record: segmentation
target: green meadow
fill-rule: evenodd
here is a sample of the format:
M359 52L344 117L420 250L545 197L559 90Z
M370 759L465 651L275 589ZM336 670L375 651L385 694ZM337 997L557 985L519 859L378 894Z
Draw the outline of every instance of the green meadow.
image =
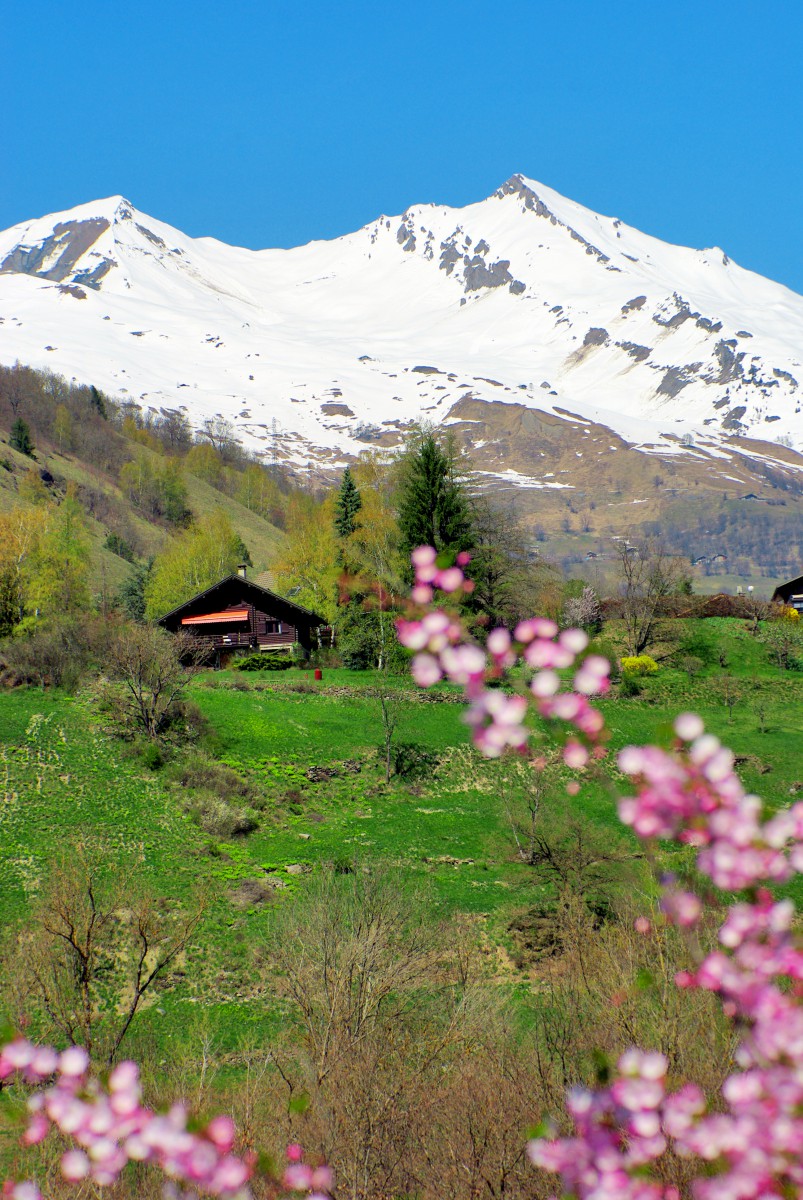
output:
M138 1018L141 1032L160 1040L181 1036L202 1007L224 1044L234 1044L244 1029L261 1030L279 1017L254 985L253 959L276 912L303 891L315 870L327 865L342 873L388 863L410 887L421 891L437 920L474 922L489 944L510 948L510 923L537 902L546 885L516 854L510 820L526 801L531 774L520 758L485 762L471 749L460 696L445 685L421 695L408 679L329 669L319 683L307 671L207 672L195 677L189 693L205 724L204 751L249 786L254 828L242 835L216 836L199 827L191 787L182 785L174 762L146 760L137 746L110 734L89 690L74 696L31 688L0 693L0 911L6 930L24 921L59 853L76 841L103 846L112 870L136 858L154 893L185 902L202 886L212 898L182 970ZM676 713L693 708L736 754L742 781L775 808L803 793L803 673L774 668L764 648L739 621L690 622L685 634L698 652L691 674L672 659L631 698L614 693L602 702L612 737L604 778L587 782L571 797L559 772L550 809L626 839L616 818L614 751L626 743L665 738ZM380 689L391 697L398 720L393 743L412 747L420 770L385 781ZM513 973L508 979L532 989L538 979Z

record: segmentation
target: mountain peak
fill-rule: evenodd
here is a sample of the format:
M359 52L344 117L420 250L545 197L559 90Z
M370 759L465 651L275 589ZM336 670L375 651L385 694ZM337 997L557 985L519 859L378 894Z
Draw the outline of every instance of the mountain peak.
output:
M0 232L0 361L23 361L77 375L156 410L185 405L195 421L223 414L254 449L278 448L281 425L286 456L356 454L372 441L389 446L411 419L448 420L452 406L483 401L540 411L580 414L615 429L628 440L673 447L685 433L798 438L803 434L803 366L800 361L803 299L724 260L720 250L698 251L672 246L577 203L518 172L489 197L460 209L415 204L399 218L383 217L353 234L288 250L246 251L209 238L193 238L139 211L120 193Z

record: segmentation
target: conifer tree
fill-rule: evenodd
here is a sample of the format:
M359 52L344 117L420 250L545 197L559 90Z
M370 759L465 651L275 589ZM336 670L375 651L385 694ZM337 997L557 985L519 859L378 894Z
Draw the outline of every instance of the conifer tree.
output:
M335 512L334 525L337 536L342 539L347 538L359 527L356 518L362 506L362 499L349 467L347 466L344 472L341 484L335 505Z
M104 396L93 384L90 388L90 407L103 418L107 419L107 411Z
M17 417L12 426L9 439L9 445L21 453L28 456L33 456L34 448L30 433L30 429L26 422L20 417Z
M443 449L434 435L427 432L406 456L403 472L398 519L403 552L406 556L419 545L432 545L439 553L467 551L473 547L474 539L470 510L464 486L456 475L453 453Z

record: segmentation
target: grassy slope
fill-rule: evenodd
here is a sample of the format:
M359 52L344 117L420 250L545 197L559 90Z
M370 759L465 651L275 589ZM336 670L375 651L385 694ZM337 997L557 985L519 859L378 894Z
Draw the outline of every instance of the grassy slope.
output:
M221 1037L228 1043L244 1028L263 1028L276 1018L254 994L249 949L259 943L273 907L240 908L233 897L242 880L272 878L281 884L276 903L284 902L305 886L305 876L286 870L322 862L390 860L432 891L440 917L463 912L481 921L491 940L506 943L508 921L537 896L530 870L513 859L505 803L522 786L505 763L479 763L466 749L467 735L458 703L417 703L406 683L399 684L403 714L398 736L449 755L435 773L417 784L384 783L376 749L382 734L377 700L368 693L369 675L327 670L320 692L288 690L299 684L313 686L301 672L248 677L245 692L242 673L222 672L197 679L192 696L218 732L220 757L247 777L267 801L258 831L207 852L210 840L190 820L161 772L150 773L105 734L87 701L31 690L0 694L0 906L5 922L21 918L38 890L47 864L68 831L103 838L120 861L141 850L155 889L184 897L198 878L210 878L216 897L184 981L163 995L144 1023L177 1038L200 989ZM745 783L775 807L788 802L803 778L803 676L773 670L761 648L736 621L695 623L726 655L744 693L731 718L717 697L719 664L691 683L682 672L664 668L638 699L605 701L614 748L660 735L677 712L692 707L745 761L739 766ZM607 790L588 784L568 805L600 825L618 829L614 800ZM306 777L309 767L341 767L336 777L316 784ZM343 773L341 763L354 758L362 764L359 774ZM767 732L760 732L756 706L766 707Z

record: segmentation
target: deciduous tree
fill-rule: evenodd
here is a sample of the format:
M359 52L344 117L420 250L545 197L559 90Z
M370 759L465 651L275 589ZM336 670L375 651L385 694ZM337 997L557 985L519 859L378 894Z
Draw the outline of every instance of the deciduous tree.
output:
M68 489L67 495L61 504L51 512L46 526L26 564L27 585L26 589L27 607L37 609L44 615L57 614L61 615L88 609L90 604L88 573L90 558L90 541L84 513L74 493Z
M623 541L617 544L619 588L625 631L626 652L628 656L639 656L657 640L662 604L667 597L680 591L689 578L687 560L668 554L660 543L648 540L638 544Z
M223 510L215 510L172 539L164 551L155 558L145 587L146 615L151 619L161 616L176 606L234 571L242 560L243 544Z

